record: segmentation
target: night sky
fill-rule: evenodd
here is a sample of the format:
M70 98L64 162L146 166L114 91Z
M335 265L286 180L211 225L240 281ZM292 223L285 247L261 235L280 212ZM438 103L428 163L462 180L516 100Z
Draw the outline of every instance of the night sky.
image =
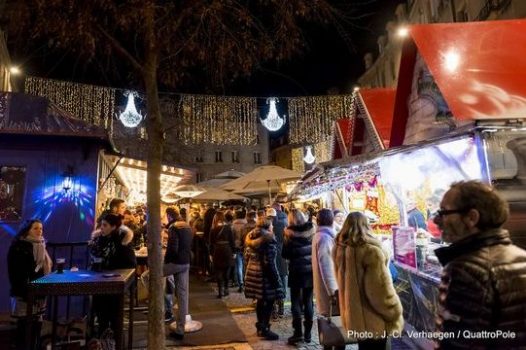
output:
M363 56L367 51L377 55L377 37L385 33L385 24L394 17L395 6L404 0L373 0L351 1L345 3L351 3L354 9L350 16L356 19L344 25L343 31L349 39L344 41L341 34L334 26L310 25L306 28L305 37L307 46L303 53L291 61L279 64L267 64L259 69L249 78L239 79L222 91L211 91L216 94L255 96L288 96L325 95L330 88L336 88L339 93L349 92L356 80L363 72ZM104 62L97 62L93 65L87 66L73 54L48 52L46 43L36 43L32 46L26 44L23 49L17 48L15 43L9 43L13 60L17 64L21 64L25 74L51 78L118 87L135 87L126 85L128 80L125 72L120 72L117 76L108 70ZM211 93L210 89L206 89L201 81L187 84L175 92L198 93Z

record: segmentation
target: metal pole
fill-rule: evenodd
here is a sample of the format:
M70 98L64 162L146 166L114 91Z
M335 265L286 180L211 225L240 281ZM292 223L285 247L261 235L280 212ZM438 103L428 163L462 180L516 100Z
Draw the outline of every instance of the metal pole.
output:
M269 205L273 204L272 203L271 189L270 184L270 180L267 180L268 189L269 199Z

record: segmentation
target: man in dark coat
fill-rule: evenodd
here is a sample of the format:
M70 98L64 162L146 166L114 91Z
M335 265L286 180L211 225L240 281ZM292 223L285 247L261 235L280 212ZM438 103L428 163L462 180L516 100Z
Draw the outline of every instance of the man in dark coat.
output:
M441 349L522 349L526 343L526 328L524 323L526 318L526 252L511 243L509 232L501 228L509 216L508 205L493 188L478 181L464 181L453 184L442 200L435 221L442 233L442 239L451 245L434 250L444 268L439 289L440 306L437 321L438 330L455 336L445 337L439 343Z
M272 218L273 230L277 243L277 249L278 249L276 262L278 270L283 286L286 286L286 281L288 272L288 268L286 260L282 257L282 253L284 238L284 233L285 229L288 225L287 215L283 212L281 207L278 203L274 203L272 207L266 210L266 216ZM278 316L282 317L284 314L284 299L279 299L276 301L277 307L277 314L273 317Z

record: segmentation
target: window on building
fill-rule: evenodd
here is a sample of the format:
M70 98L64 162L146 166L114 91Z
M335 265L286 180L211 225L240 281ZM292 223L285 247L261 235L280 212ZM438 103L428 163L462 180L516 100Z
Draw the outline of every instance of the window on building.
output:
M232 151L231 154L232 163L237 163L241 162L239 160L239 151Z
M198 183L202 181L202 177L200 173L196 173L196 183Z
M223 162L222 157L222 152L220 151L216 151L215 154L215 162Z
M261 153L259 152L254 152L254 164L259 164L263 163L261 161Z
M260 144L260 139L259 135L256 135L256 144Z
M203 156L202 154L198 154L195 158L195 162L200 163L202 163L204 161Z

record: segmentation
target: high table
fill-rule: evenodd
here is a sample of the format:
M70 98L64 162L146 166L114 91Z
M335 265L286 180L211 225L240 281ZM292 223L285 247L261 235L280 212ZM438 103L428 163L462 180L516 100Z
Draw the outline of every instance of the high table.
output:
M133 292L136 285L135 269L123 269L117 270L98 272L83 270L74 271L66 270L61 274L54 272L50 274L33 281L29 284L27 308L28 319L31 320L33 316L33 305L36 297L54 296L111 295L118 295L119 305L118 323L114 328L115 335L116 349L123 349L124 302L124 297L127 290L130 292L130 299L128 341L128 349L131 349L133 337ZM26 329L26 343L28 349L30 349L31 335L31 322L28 322ZM55 331L53 331L52 342L52 348L54 348L55 340ZM53 317L56 318L56 301L54 304ZM53 329L55 329L56 320L53 320Z

